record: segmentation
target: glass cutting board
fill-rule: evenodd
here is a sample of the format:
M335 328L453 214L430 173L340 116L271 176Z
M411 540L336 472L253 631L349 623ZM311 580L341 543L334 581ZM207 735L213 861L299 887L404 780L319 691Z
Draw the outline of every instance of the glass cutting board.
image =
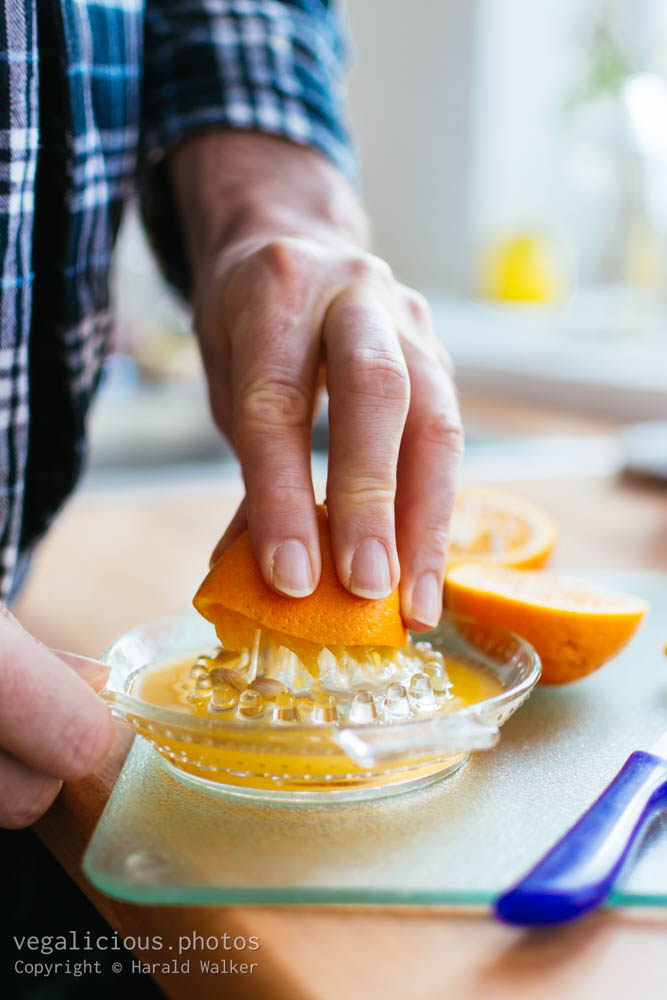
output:
M181 783L164 768L161 758L140 738L136 739L82 862L87 877L101 891L124 900L146 903L246 903L487 904L528 870L606 786L632 750L649 747L667 727L667 574L650 573L576 574L648 599L652 609L631 645L615 661L588 678L564 688L539 688L503 729L500 744L492 751L476 754L461 772L425 789L377 801L342 805L269 805L210 795ZM633 869L622 879L608 904L613 905L667 905L667 813L649 829Z

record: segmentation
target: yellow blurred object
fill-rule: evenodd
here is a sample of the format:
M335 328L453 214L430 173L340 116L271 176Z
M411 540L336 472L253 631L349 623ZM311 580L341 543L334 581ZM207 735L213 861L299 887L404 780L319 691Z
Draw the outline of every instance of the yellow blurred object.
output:
M482 295L495 301L547 303L557 301L562 296L563 286L561 271L552 245L547 238L538 234L524 233L509 237L495 245L488 254L482 269Z

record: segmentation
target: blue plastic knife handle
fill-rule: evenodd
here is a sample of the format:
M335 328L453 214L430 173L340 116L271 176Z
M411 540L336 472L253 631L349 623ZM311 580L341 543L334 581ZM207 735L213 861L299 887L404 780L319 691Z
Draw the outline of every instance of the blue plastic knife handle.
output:
M648 752L636 751L630 757L605 791L562 838L522 880L497 899L494 908L496 916L506 922L526 926L562 923L583 915L600 905L610 893L617 877L635 843L648 822L667 802L667 761Z

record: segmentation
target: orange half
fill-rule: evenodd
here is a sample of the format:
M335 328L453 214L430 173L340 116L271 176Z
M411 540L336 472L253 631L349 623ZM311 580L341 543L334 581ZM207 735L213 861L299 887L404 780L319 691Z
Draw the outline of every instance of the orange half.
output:
M557 538L557 523L543 508L510 492L487 487L470 485L461 487L458 492L451 524L448 563L450 567L465 559L524 569L540 568L547 561Z
M645 602L634 596L616 592L543 571L517 570L474 563L462 563L452 568L446 577L445 603L450 609L508 628L532 644L542 660L542 684L560 684L575 680L596 670L619 652L631 640L647 609Z
M326 507L320 506L317 511L322 567L321 578L315 591L305 598L292 598L277 593L265 583L253 554L248 534L244 532L218 560L205 578L194 598L194 606L203 617L214 624L218 637L225 648L235 650L252 648L257 630L268 632L277 644L292 649L302 658L314 654L323 646L372 646L401 647L407 643L407 631L401 617L398 590L382 600L369 600L352 595L340 583L334 566Z

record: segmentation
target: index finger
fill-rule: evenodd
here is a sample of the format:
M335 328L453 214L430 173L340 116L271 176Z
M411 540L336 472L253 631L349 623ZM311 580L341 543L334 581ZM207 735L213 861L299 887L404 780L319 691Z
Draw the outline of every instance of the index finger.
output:
M312 592L318 581L321 567L310 457L311 427L319 360L319 335L310 326L310 316L274 292L270 301L261 296L250 306L235 337L233 357L234 411L234 441L241 465L246 491L245 511L253 550L265 580L276 590L292 597L303 597Z
M0 747L41 773L62 779L79 778L90 772L102 758L111 744L113 728L110 712L83 679L53 654L8 622L0 620Z

